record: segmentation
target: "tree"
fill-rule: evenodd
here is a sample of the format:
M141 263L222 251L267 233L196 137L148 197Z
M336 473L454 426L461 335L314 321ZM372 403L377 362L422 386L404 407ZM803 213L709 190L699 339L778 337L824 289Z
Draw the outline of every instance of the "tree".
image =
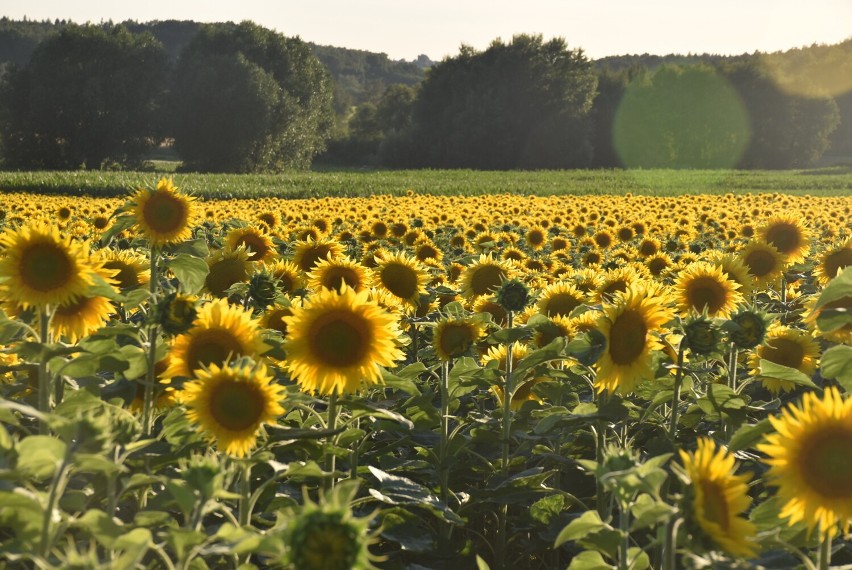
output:
M562 168L587 164L591 151L588 139L588 116L595 90L596 78L591 65L581 50L569 50L563 38L545 42L540 35L518 35L508 44L496 39L484 53L464 45L456 57L446 59L429 70L414 105L413 124L406 139L398 141L407 151L395 153L400 162L408 165L438 167L464 167L484 169L539 168Z
M640 74L628 85L616 112L613 132L615 147L622 162L629 167L660 168L730 168L736 165L748 143L749 135L748 117L734 89L711 67L705 64L683 66L667 64L650 73Z
M332 89L328 73L303 42L297 38L288 38L249 22L205 25L183 52L177 66L172 100L175 147L188 170L245 172L282 170L288 168L307 168L316 154L323 150L333 124Z
M777 81L758 60L723 66L721 70L736 89L749 115L751 126L751 140L738 166L745 168L799 168L811 166L817 162L829 145L831 135L839 123L839 114L837 105L832 97L815 95L805 96L783 90Z
M106 167L111 165L134 166L162 132L157 118L167 74L167 64L162 46L149 34L133 35L121 26L84 26L68 25L57 34L46 39L35 49L28 65L11 71L0 95L3 110L0 119L6 166L13 168L69 169Z

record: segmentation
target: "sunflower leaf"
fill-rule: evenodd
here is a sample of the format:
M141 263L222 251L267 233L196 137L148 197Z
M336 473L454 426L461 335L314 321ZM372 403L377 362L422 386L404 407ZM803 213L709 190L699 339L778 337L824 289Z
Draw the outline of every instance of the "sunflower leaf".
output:
M762 439L763 435L773 430L773 428L768 418L764 418L757 423L744 425L737 430L733 435L729 443L729 449L733 452L740 451L752 447Z
M781 365L765 359L760 359L760 376L793 383L799 385L812 388L816 388L816 386L810 377L796 369Z
M836 380L844 389L848 393L852 393L852 347L844 345L837 345L827 350L822 356L820 363L820 370L823 377Z
M824 289L820 295L814 307L815 310L820 308L827 304L844 298L849 296L849 292L852 291L852 267L846 267L838 276L833 278Z
M182 253L170 260L166 264L176 276L184 293L191 294L196 294L203 288L206 279L209 272L209 268L205 260L186 253Z
M587 550L572 558L568 570L613 570L615 567L607 563L599 552L590 550Z
M133 226L136 220L134 216L130 215L122 215L115 218L113 224L102 233L100 239L100 243L106 245L112 240L115 235Z

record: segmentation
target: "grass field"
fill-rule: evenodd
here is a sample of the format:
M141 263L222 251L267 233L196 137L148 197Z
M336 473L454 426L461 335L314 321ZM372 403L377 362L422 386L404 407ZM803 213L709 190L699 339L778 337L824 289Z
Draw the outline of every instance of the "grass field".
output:
M465 170L335 171L292 172L280 174L175 174L175 183L183 189L199 196L228 199L273 196L285 198L302 198L326 196L368 196L374 194L402 195L410 190L419 194L449 195L512 194L557 195L623 195L627 193L664 196L688 194L765 193L824 196L852 195L852 167L833 167L821 169L773 171L711 170L598 170L486 172ZM124 195L129 191L150 183L155 174L148 172L73 171L69 172L0 172L0 189L4 192L36 192L40 193L103 196Z

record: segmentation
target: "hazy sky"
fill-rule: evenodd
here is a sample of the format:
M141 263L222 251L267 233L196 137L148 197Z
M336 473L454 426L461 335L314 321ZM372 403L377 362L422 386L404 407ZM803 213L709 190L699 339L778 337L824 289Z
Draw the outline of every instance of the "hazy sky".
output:
M241 0L231 1L135 0L131 2L111 0L2 0L0 15L16 19L65 19L78 22L133 19L139 21L185 19L207 22L251 20L284 33L317 43L387 53L392 59L412 59L424 53L436 61L457 53L462 42L483 50L496 36L508 41L516 33L542 33L545 37L564 36L570 47L582 47L591 58L630 53L709 53L736 54L756 51L776 51L818 43L836 43L852 36L852 0L619 0Z

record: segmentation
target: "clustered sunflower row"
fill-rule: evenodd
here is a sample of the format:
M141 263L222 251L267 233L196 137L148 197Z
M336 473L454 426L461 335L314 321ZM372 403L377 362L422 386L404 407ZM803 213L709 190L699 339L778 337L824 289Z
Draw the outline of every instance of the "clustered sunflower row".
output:
M0 538L11 561L57 567L130 561L131 566L222 567L245 564L302 568L433 567L705 567L712 564L793 565L797 557L819 567L852 557L845 538L852 512L852 402L843 395L852 385L852 243L849 198L795 198L779 195L652 197L403 196L350 199L199 201L165 179L122 200L7 195L1 204L0 281L3 399L0 403L0 459L7 486L0 490Z

